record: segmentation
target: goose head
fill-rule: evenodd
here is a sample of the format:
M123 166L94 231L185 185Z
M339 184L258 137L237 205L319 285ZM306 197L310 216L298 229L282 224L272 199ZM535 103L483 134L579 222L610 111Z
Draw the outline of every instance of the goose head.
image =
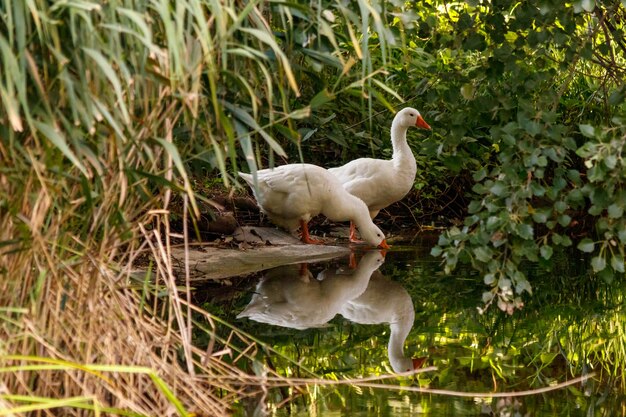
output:
M419 369L423 367L426 361L427 357L421 357L417 358L390 358L391 365L394 372L399 373L407 372Z
M414 126L425 129L430 130L432 129L425 121L418 110L410 107L407 107L398 112L394 118L393 123L399 126L407 128Z
M364 240L372 245L376 246L383 249L390 249L390 246L387 244L384 233L372 222L370 222L360 226L359 229L361 236Z

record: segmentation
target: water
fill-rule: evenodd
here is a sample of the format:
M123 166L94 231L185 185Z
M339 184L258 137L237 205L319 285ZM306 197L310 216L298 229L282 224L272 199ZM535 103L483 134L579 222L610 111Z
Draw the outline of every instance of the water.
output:
M626 352L623 291L615 283L609 286L593 277L567 253L554 257L552 263L527 268L535 295L525 298L525 308L509 316L492 307L480 315L481 293L487 289L473 271L461 269L452 276L443 276L438 260L427 255L432 242L425 240L406 247L396 247L383 257L378 250L357 254L357 268L350 268L350 258L341 258L325 263L279 267L243 282L232 298L207 302L205 306L273 348L273 353L258 351L258 363L250 368L259 372L262 363L280 375L334 379L369 377L404 371L411 367L412 359L426 360L424 366L436 366L437 370L410 377L398 377L373 382L380 384L435 388L444 390L481 393L522 391L549 386L594 371L598 374L593 380L543 394L511 398L464 398L361 386L331 386L299 391L295 389L272 390L235 407L237 415L316 416L497 416L587 416L626 415L622 381Z

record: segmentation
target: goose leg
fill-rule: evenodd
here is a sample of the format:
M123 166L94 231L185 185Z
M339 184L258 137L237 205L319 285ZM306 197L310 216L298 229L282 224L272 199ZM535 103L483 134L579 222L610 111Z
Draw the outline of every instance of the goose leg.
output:
M350 253L349 262L349 268L352 269L356 269L358 265L356 258L356 254L353 252Z
M308 223L303 220L300 220L301 232L301 238L302 242L310 244L323 244L325 243L321 240L317 239L313 239L310 235L308 229Z
M351 220L350 225L350 234L349 238L350 242L355 243L363 243L363 241L357 238L356 226L355 225Z

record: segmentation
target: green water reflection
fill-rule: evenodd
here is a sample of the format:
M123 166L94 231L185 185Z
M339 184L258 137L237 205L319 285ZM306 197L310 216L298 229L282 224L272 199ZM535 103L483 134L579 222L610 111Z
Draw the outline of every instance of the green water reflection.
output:
M413 377L394 378L381 383L426 387L468 392L519 391L548 386L595 370L594 380L545 394L516 398L494 399L464 398L349 386L317 388L301 392L288 389L272 391L238 406L237 415L396 416L413 415L446 416L496 415L501 416L593 416L626 415L626 402L624 398L626 351L623 286L617 283L606 284L581 267L582 262L566 253L553 257L552 264L534 265L526 270L533 287L533 297L526 297L524 308L510 316L492 306L482 315L478 310L485 287L469 271L459 271L453 276L444 276L437 261L428 255L429 241L406 247L395 247L382 261L378 252L359 254L360 262L356 269L348 268L348 259L339 259L329 263L290 267L266 272L261 281L250 281L245 289L229 300L228 309L214 302L206 308L220 311L223 317L271 346L280 354L266 355L259 349L258 361L284 375L295 377L315 375L327 379L354 378L386 374L405 369L411 358L427 357L427 365L437 366L437 371Z

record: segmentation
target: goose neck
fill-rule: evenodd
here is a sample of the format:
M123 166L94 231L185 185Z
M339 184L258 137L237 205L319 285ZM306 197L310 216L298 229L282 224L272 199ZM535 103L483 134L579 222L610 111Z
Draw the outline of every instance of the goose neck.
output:
M408 315L396 322L390 323L390 335L388 347L389 358L404 358L404 344L413 324L414 315Z
M408 127L400 125L396 123L393 123L391 129L391 139L393 150L393 159L400 159L404 157L412 157L412 153L410 148L407 142L407 133Z

